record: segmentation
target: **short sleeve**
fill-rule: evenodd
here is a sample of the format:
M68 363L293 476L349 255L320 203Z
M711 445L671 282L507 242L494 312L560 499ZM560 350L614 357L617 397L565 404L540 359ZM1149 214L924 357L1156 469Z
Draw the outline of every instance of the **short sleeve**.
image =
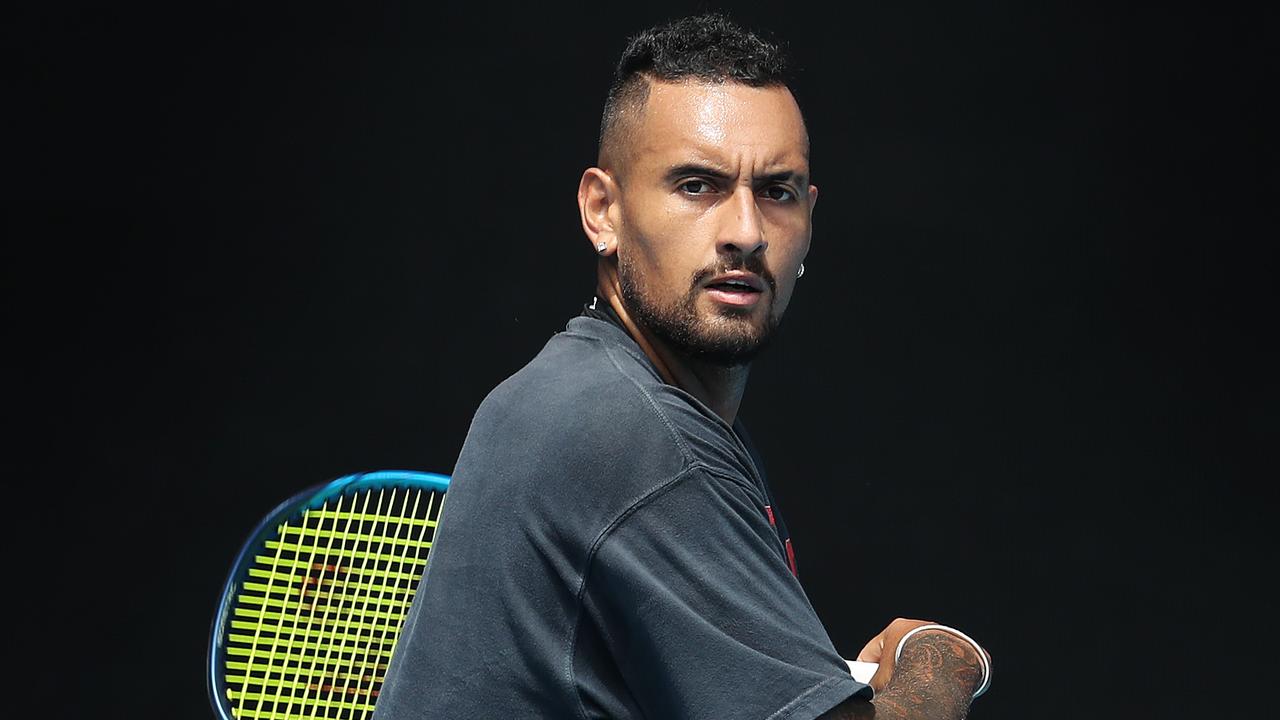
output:
M585 583L584 606L630 696L628 704L637 706L647 718L813 719L857 693L870 699L872 689L852 678L786 561L779 538L769 524L761 497L740 480L718 476L699 466L636 504L600 542Z

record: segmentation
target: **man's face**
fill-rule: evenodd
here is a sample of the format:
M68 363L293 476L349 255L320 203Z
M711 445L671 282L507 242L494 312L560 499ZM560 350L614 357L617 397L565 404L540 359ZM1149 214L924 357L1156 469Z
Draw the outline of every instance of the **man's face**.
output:
M725 365L745 364L764 345L786 309L810 239L812 210L818 190L809 184L806 130L791 92L781 87L755 88L735 83L654 83L632 138L625 172L620 179L618 231L619 280L626 309L651 332L685 355Z

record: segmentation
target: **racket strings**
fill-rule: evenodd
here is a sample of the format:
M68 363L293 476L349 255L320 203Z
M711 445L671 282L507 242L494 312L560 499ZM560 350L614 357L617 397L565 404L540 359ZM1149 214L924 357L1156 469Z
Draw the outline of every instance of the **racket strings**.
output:
M358 717L357 713L367 706L371 711L374 700L372 696L359 694L360 684L351 686L351 672L342 680L341 693L337 701L343 709L351 708L351 717ZM371 656L381 656L384 650L382 644L373 640L374 633L372 630L364 642L353 655L352 669L362 674L370 671L369 660ZM370 557L379 555L384 550L376 519L372 536L360 538L365 546L365 552L360 556L361 574L367 574ZM364 585L353 592L353 602L358 602L360 607L359 614L366 615L374 585ZM379 492L376 515L380 517L382 513L383 493ZM372 551L371 545L374 537L379 537L379 544L376 551ZM349 613L348 622L344 628L344 636L350 632ZM395 491L391 493L391 505L394 505ZM330 687L337 687L336 678ZM389 660L390 648L385 652ZM357 700L361 701L360 706L355 705ZM375 673L377 664L375 659L374 668ZM374 608L379 607L375 601ZM332 699L332 689L329 694Z
M347 573L339 573L343 553L333 553L333 540L339 536L337 532L322 533L328 538L322 564L312 563L310 569L318 573L313 584L309 581L301 590L304 600L308 592L312 593L309 630L316 618L320 617L319 636L321 643L325 645L324 660L317 668L318 653L311 656L311 662L306 674L295 686L295 692L291 696L288 710L291 715L295 702L298 698L297 691L302 690L300 710L306 710L308 695L324 688L323 681L331 662L333 646L339 642L344 643L348 640L345 631L341 641L335 642L337 634L331 634L328 643L324 643L325 629L331 621L336 621L333 611L335 607L334 600L341 596L341 588L345 586ZM344 548L349 538L350 516L345 521L342 533ZM322 706L318 701L309 704L311 717L315 717ZM320 538L324 517L317 520L315 538ZM332 591L326 594L322 591L326 573ZM366 493L361 513L362 519L369 500L369 493ZM317 611L323 602L323 613ZM379 510L382 496L379 492Z
M347 696L352 698L359 697L371 698L370 704L359 709L358 714L353 711L353 717L365 718L371 710L381 684L381 678L385 676L385 668L371 652L375 649L387 648L389 653L400 626L393 627L386 623L375 634L376 638L366 646L366 651L359 665L359 676L355 678L349 676L343 687L344 692L348 691L352 679L356 680L355 693ZM401 533L407 526L402 523L395 528L394 534L387 532L381 533L381 542L385 545L395 546L400 545ZM385 570L389 577L392 573L392 565L398 565L397 560L401 555L379 551L379 556L387 558ZM410 512L410 494L405 493L399 517L404 517L406 512ZM378 604L383 605L387 599L387 584L378 588ZM421 493L414 493L414 503L412 511L416 511ZM395 597L400 589L398 585L393 588L391 595ZM400 568L396 566L395 571L400 574ZM380 673L379 664L384 668ZM386 539L392 537L390 544Z
M367 718L372 712L391 654L427 561L441 505L439 492L416 489L407 490L369 489L351 497L341 496L280 526L276 537L266 541L237 597L227 643L227 692L236 718Z

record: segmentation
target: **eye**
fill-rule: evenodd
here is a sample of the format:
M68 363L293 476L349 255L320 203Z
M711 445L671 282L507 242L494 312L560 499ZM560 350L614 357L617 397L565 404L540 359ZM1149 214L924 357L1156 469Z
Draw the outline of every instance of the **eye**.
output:
M782 202L789 202L796 199L796 195L789 187L776 185L766 188L764 191L765 196L772 200Z
M678 185L678 189L687 194L694 195L706 194L713 189L710 183L699 179L691 179L685 181Z

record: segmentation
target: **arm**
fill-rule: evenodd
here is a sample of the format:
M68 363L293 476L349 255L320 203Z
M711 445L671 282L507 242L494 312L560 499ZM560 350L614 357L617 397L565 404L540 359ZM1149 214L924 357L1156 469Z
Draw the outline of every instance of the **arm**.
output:
M855 694L871 695L869 687L854 680L786 562L778 537L756 496L740 482L695 466L685 480L669 483L616 524L599 545L582 594L584 619L579 638L607 646L612 671L620 677L618 702L635 707L635 716L697 720L772 716L812 719Z
M918 633L908 640L887 685L870 702L854 697L821 716L821 720L892 720L896 719L927 720L960 720L967 716L973 693L981 680L980 662L975 650L969 643L947 632L930 630Z

